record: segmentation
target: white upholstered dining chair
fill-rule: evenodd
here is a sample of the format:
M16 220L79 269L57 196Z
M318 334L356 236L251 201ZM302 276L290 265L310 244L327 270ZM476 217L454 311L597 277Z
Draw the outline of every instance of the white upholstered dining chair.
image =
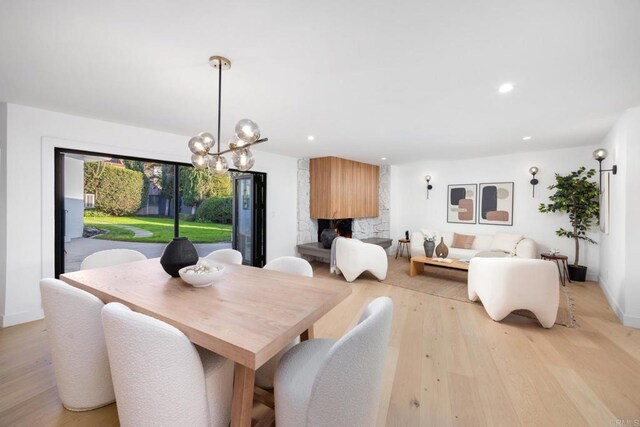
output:
M105 267L131 262L144 260L148 259L145 255L138 251L130 249L110 249L108 250L98 251L88 256L82 261L80 269L82 270Z
M309 262L301 258L290 256L284 256L275 259L267 263L263 268L267 270L277 271L307 277L313 277L313 269ZM291 347L300 342L300 338L296 337L292 342L268 361L256 371L255 385L264 389L272 389L275 372L280 359Z
M98 408L114 402L115 398L101 318L101 311L105 304L101 300L89 293L55 279L42 279L40 283L41 294L58 393L64 407L72 411L83 411Z
M212 260L232 264L242 264L243 260L241 252L233 249L221 249L214 251L207 255L206 258Z
M228 426L230 421L233 378L233 362L225 358L193 345L181 331L157 319L132 311L120 303L109 303L102 309L104 330L111 366L119 419L122 426Z
M382 379L393 314L393 302L387 297L379 297L369 304L357 325L338 341L323 339L316 339L304 342L293 347L281 358L275 377L275 405L276 423L277 427L328 426L375 426L379 399L382 386Z
M278 271L308 277L313 277L313 270L311 264L307 261L301 258L290 256L284 256L275 259L269 262L263 267L264 269Z

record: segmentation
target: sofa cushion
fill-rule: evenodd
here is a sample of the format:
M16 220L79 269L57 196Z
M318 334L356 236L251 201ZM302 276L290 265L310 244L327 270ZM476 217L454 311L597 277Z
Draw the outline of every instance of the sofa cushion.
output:
M488 258L497 258L508 257L512 257L513 255L507 252L501 251L481 251L476 254L475 257Z
M473 235L467 235L455 233L454 232L453 237L452 248L471 249L475 236Z
M450 248L449 251L448 258L455 258L459 259L466 260L473 258L479 251L472 249L471 249Z
M511 254L515 254L516 248L518 243L523 239L523 235L518 234L496 233L490 248L491 251L500 251L507 252Z
M473 242L472 249L486 251L490 249L495 235L477 234Z

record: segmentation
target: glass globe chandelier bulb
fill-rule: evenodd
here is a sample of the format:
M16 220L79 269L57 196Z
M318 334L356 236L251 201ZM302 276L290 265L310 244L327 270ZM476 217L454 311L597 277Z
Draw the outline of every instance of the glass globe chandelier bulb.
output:
M249 170L253 166L255 161L252 153L249 148L242 148L234 151L233 154L233 163L236 168L241 171L245 171Z
M237 135L233 135L229 140L228 145L230 149L234 150L238 148L240 148L247 144L246 142L240 139Z
M203 147L207 150L207 153L212 149L215 144L215 139L211 133L207 132L202 132L198 134L198 137L201 138Z
M530 168L529 169L529 173L533 175L535 175L539 172L539 168L534 166Z
M189 148L193 154L201 155L203 156L207 154L209 150L205 147L203 139L199 136L196 136L190 139L188 144Z
M425 181L429 182L431 180L431 176L430 175L426 175L425 177Z
M242 119L237 123L235 128L235 132L238 138L247 143L252 143L259 139L260 135L260 131L257 124L251 120L247 119Z
M594 151L593 154L594 159L601 161L607 158L608 154L608 151L605 149L601 148Z
M220 155L214 155L209 162L209 169L214 175L221 176L228 172L229 166L225 157Z
M210 156L206 155L194 154L191 157L191 161L194 167L198 169L205 169L209 166Z

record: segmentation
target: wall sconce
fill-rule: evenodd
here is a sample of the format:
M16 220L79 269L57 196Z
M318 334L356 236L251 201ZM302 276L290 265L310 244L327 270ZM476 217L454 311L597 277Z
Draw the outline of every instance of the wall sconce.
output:
M529 172L532 176L532 179L529 181L532 186L533 191L532 192L532 197L535 197L535 187L539 182L536 176L539 171L539 167L533 166L529 168Z
M617 174L617 165L614 164L611 169L602 169L602 161L607 158L608 154L608 150L601 148L594 151L593 154L594 159L599 162L599 187L600 193L602 190L602 172L612 172L613 176Z
M433 187L430 183L430 181L432 177L430 175L426 175L425 178L426 183L427 181L427 199L429 199L429 189L430 191Z

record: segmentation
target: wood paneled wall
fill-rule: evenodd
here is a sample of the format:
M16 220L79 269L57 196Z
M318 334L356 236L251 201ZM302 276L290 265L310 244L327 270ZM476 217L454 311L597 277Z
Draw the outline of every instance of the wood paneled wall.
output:
M349 160L335 157L324 157L310 160L310 210L312 218L336 219L343 218L356 218L377 217L379 213L379 166Z

